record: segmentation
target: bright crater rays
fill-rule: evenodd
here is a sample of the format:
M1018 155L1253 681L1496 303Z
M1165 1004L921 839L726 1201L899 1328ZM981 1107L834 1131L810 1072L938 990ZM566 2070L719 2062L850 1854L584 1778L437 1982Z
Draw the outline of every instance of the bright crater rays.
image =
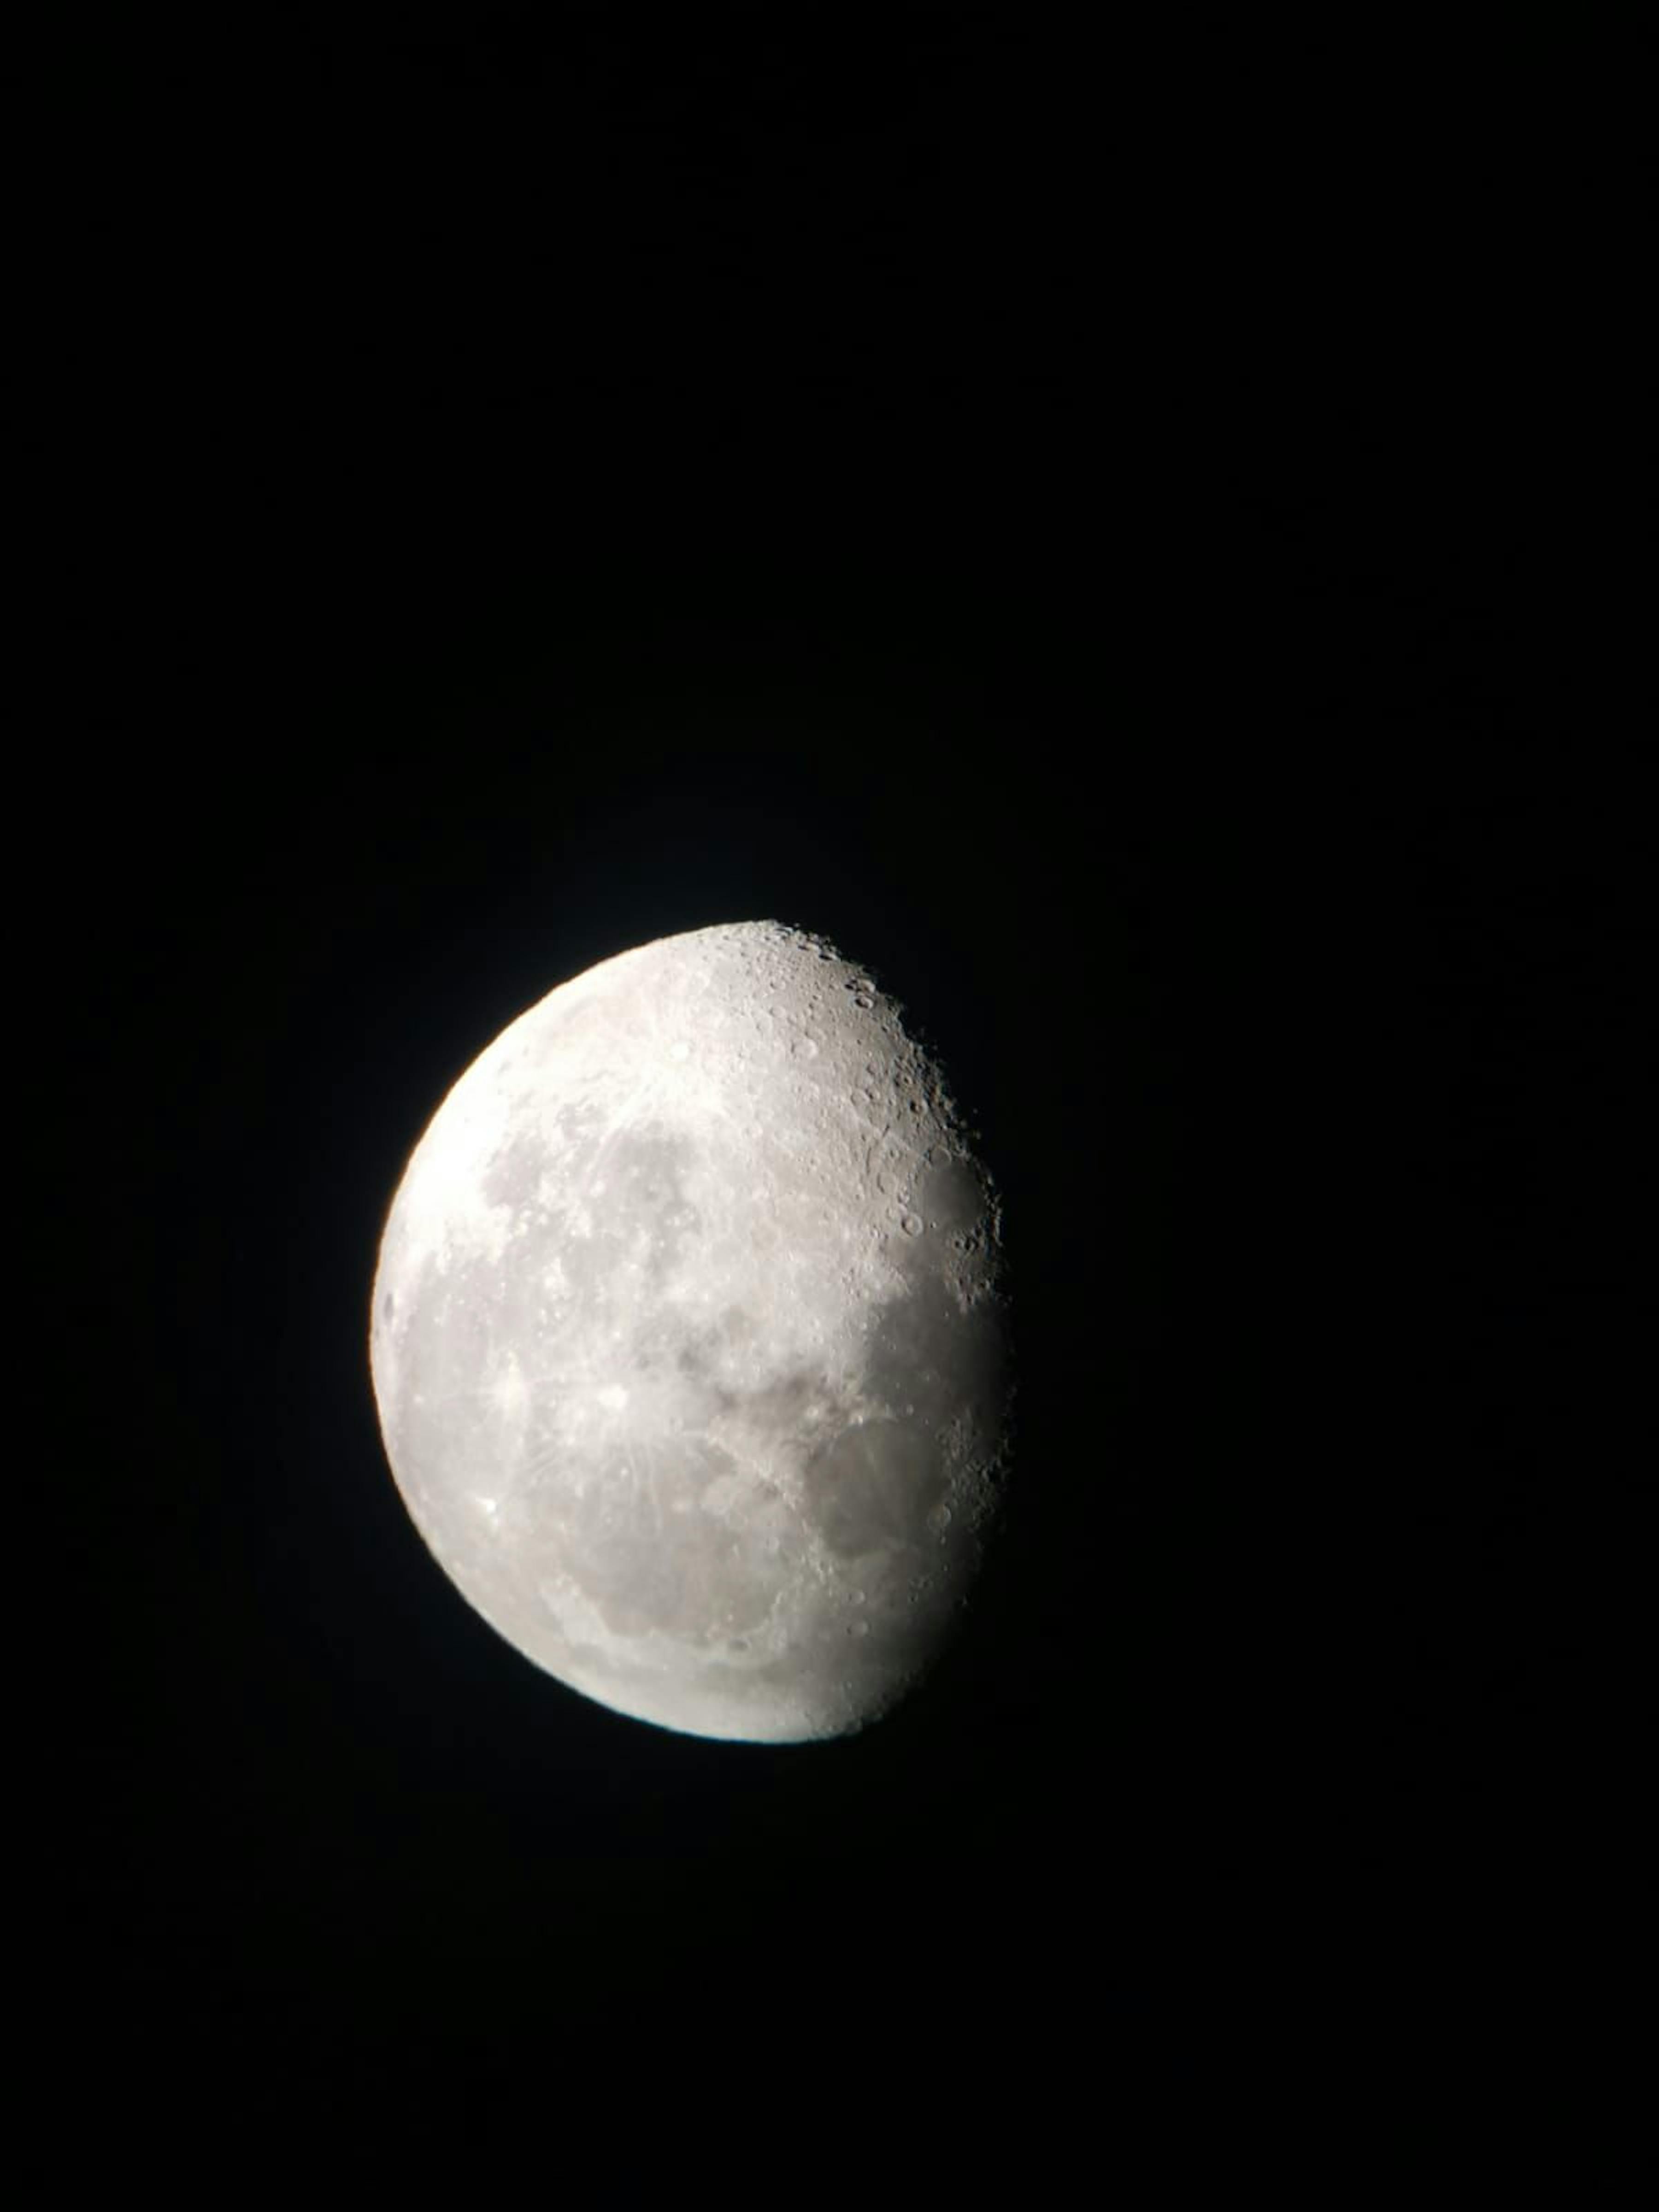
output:
M763 921L701 929L617 955L553 991L489 1044L445 1098L410 1158L386 1222L374 1292L369 1364L390 1468L417 1529L464 1596L510 1644L565 1684L622 1713L692 1735L775 1743L848 1734L889 1709L938 1655L974 1577L1004 1462L1007 1402L997 1200L940 1075L871 977L814 935Z

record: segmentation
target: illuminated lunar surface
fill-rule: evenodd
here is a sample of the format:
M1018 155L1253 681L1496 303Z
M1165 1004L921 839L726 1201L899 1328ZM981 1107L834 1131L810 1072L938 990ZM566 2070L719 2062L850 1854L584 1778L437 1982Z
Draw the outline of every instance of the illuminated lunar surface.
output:
M446 1097L410 1158L387 1216L373 1295L369 1361L383 1438L397 1486L427 1546L471 1604L509 1644L572 1689L635 1718L702 1736L778 1743L848 1734L888 1710L936 1656L972 1581L1001 1473L1007 1407L997 1201L939 1073L872 980L819 938L769 921L708 927L623 952L556 988L501 1032Z

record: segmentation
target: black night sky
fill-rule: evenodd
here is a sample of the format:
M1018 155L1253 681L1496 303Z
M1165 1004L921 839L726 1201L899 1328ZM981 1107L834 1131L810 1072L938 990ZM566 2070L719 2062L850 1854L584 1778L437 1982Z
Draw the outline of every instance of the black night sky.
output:
M58 1303L85 1612L46 1663L61 1709L72 1957L52 2027L125 2118L167 2131L422 2107L467 2127L549 2098L562 2127L651 2126L653 2068L726 2070L732 2112L794 2080L805 2110L951 2081L1073 2115L1324 2018L1419 2040L1534 1972L1565 1923L1542 1878L1595 1778L1574 1701L1595 1547L1583 1507L1596 1372L1623 1327L1596 1251L1629 1002L1613 968L1635 827L1587 751L1633 723L1607 652L1629 604L1575 508L1602 416L1549 368L1547 332L1586 274L1547 161L1504 103L1424 93L1405 161L1393 103L1319 48L1066 54L968 11L891 16L878 37L808 9L786 36L743 13L661 37L627 9L410 12L350 38L295 10L238 43L85 48L64 503L72 520L64 977L46 1112L75 1167ZM922 1693L860 1739L784 1751L683 1739L611 1715L536 1673L467 1609L406 1520L380 1451L363 1344L377 1235L406 1154L447 1085L514 1013L597 959L676 929L767 915L822 930L884 979L944 1056L1005 1190L1023 1395L1010 1519L969 1630Z

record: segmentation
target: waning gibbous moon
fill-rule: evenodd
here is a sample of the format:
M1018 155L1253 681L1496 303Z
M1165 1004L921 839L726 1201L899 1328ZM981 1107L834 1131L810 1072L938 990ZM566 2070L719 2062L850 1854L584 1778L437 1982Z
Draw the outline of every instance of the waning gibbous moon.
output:
M391 1471L420 1535L471 1605L513 1646L569 1687L624 1715L701 1737L785 1743L850 1734L890 1709L938 1656L977 1571L1006 1455L1009 1400L998 1197L938 1068L872 980L818 936L763 921L702 928L624 951L558 987L503 1030L447 1093L411 1155L386 1217L374 1287L369 1352L374 1392Z

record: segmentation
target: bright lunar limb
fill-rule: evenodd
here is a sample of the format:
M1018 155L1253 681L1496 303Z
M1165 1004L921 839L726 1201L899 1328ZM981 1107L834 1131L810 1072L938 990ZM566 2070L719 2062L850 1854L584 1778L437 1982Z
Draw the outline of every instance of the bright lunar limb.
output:
M846 1735L886 1711L938 1655L974 1576L1004 1462L1008 1401L998 1201L939 1071L872 979L819 937L774 922L709 927L623 952L550 992L491 1042L444 1099L410 1159L386 1219L373 1294L369 1367L392 1474L422 1538L467 1600L506 1640L567 1685L620 1713L698 1736L778 1743Z

